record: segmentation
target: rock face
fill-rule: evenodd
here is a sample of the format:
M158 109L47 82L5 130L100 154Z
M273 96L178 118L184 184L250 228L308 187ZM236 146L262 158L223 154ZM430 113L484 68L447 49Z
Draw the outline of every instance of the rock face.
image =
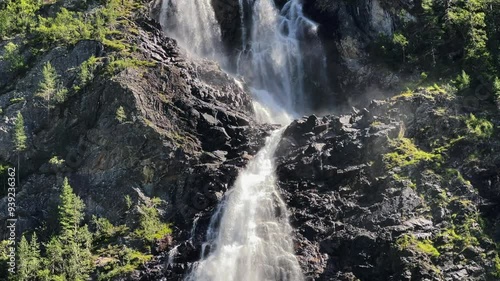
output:
M87 206L87 216L95 214L110 219L112 223L134 225L138 209L129 210L124 196L130 196L134 204L160 197L162 220L173 224L173 233L163 252L154 252L155 258L130 276L116 280L159 280L180 281L200 255L211 215L225 193L231 186L239 171L260 148L273 126L255 123L248 91L223 72L216 63L189 57L174 41L162 35L160 25L144 18L137 22L137 33L129 43L137 47L139 59L155 63L150 66L132 67L122 70L104 69L108 59L105 47L95 41L82 41L71 47L57 47L35 57L22 48L20 54L31 60L27 73L11 73L4 62L0 60L0 165L18 166L21 183L17 196L19 231L37 229L43 238L45 228L53 228L62 179L66 177ZM290 220L295 230L295 248L307 280L329 281L358 280L374 281L421 280L499 280L500 262L495 244L500 241L500 146L498 135L500 115L483 100L477 105L468 103L465 98L431 88L381 101L373 101L368 108L345 115L310 116L294 121L285 131L276 155L280 189L290 211ZM368 87L375 81L389 88L395 75L369 64L366 48L379 32L390 34L398 22L392 10L382 1L344 1L304 0L304 9L319 24L324 45L329 49L335 93L348 100L347 93ZM47 61L53 65L63 86L69 89L67 101L49 107L37 94L43 66ZM228 26L239 17L235 0L214 0L228 46L239 45L236 25ZM28 138L26 152L15 153L12 136L17 111L23 114ZM94 77L87 83L78 88L78 68L93 55L98 61ZM1 192L0 220L5 220L8 200ZM49 160L55 156L65 163L56 165ZM484 123L484 112L490 112L491 122ZM333 98L330 92L317 101ZM411 7L411 0L398 4ZM121 107L125 116L116 116ZM4 238L6 229L1 228L0 235Z
M391 140L400 139L404 136L414 139L422 147L430 146L431 138L439 139L443 135L450 137L460 131L460 122L449 116L436 116L435 110L441 106L452 106L457 103L441 97L439 101L422 93L411 98L372 103L369 108L351 115L319 117L313 116L293 122L285 132L277 154L279 164L277 170L283 195L290 208L292 226L296 227L296 246L303 268L310 280L495 280L495 248L493 240L487 236L491 229L480 222L480 215L494 225L498 216L487 217L479 212L483 202L498 206L498 196L491 196L491 192L499 188L499 141L486 140L492 150L493 163L468 163L460 150L470 151L475 149L477 140L462 139L443 154L444 160L437 165L423 161L413 164L401 163L395 168L388 164L394 145ZM409 145L403 153L411 161L419 157L412 153ZM472 181L487 174L488 184ZM460 171L467 173L476 170L466 177L470 182L463 178ZM440 122L441 126L429 127Z
M415 94L404 94L385 101L373 101L368 108L355 111L348 115L318 117L313 115L294 121L285 131L276 154L280 190L289 208L290 220L295 229L295 248L307 280L329 281L352 280L497 280L495 243L498 239L498 214L493 214L499 204L500 143L494 138L479 139L471 135L463 120L468 114L468 109L462 107L464 100L453 95L433 93L423 89ZM178 246L158 259L149 269L143 280L155 280L166 276L166 280L182 280L191 265L199 259L209 217L204 211L195 220L189 240L177 241ZM467 160L473 152L490 160L483 162ZM484 145L492 149L486 152L479 152ZM443 108L450 111L443 115ZM497 115L496 120L497 127L500 120Z
M154 196L164 200L165 219L181 229L194 214L213 206L247 160L249 155L255 154L263 143L268 127L254 123L250 98L246 90L242 89L213 62L188 59L172 40L164 37L155 23L142 20L140 33L134 42L146 60L155 62L155 67L130 68L111 78L104 69L97 69L95 78L79 90L72 90L78 75L76 69L90 57L104 58L104 48L96 41L82 41L71 48L55 48L37 59L27 73L13 83L3 85L0 103L3 112L0 130L0 163L17 166L17 156L13 144L13 124L18 110L23 114L28 138L26 151L21 153L19 171L21 182L17 198L20 231L40 227L42 220L53 224L62 177L68 177L75 191L86 203L88 215L97 214L117 223L135 212L128 212L124 196L129 195L135 203ZM59 74L61 83L70 90L66 101L48 110L43 100L37 96L43 64L50 62ZM5 220L7 197L0 201L0 219ZM66 161L57 167L48 163L53 156ZM124 110L126 118L118 121L116 113L121 106ZM3 238L5 228L0 233Z

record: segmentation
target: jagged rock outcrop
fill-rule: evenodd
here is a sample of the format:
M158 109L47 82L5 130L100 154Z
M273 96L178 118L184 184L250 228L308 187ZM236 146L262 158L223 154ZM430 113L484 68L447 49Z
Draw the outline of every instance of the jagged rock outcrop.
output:
M290 208L292 226L296 227L296 246L302 265L310 280L495 280L495 240L491 227L497 219L496 215L489 217L479 211L499 205L498 197L491 196L491 192L499 189L499 142L493 139L478 140L465 135L459 115L463 112L458 99L441 96L433 97L424 91L406 98L402 97L387 101L374 101L369 108L350 115L319 117L313 116L293 122L285 131L277 154L279 185ZM411 146L394 148L393 140L410 138L427 151L444 137L449 143L445 143L439 155L426 155L426 160L419 160L420 155ZM490 163L469 162L469 153L478 153L478 142L493 149L483 156L491 159ZM389 165L395 148L402 157L396 166ZM438 111L442 107L456 109L450 117ZM439 159L444 158L432 164L430 159ZM478 177L483 180L474 182Z

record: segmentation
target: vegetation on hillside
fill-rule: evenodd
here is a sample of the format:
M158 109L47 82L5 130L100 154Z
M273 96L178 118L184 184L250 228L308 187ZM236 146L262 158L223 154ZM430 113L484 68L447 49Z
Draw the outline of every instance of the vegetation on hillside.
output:
M24 75L33 65L35 61L57 47L71 47L83 40L94 40L102 43L105 51L102 58L93 56L74 69L76 79L69 85L62 83L65 70L57 68L47 60L40 69L41 77L36 88L35 105L46 108L49 116L52 109L65 103L72 95L81 91L100 74L110 77L128 68L154 66L152 62L142 60L127 36L138 33L134 17L145 9L142 2L133 0L87 0L69 7L65 1L57 0L8 0L0 2L0 40L5 42L0 59L4 61L14 77ZM127 211L135 216L138 220L127 225L116 226L104 217L85 218L85 203L73 190L67 178L61 184L56 228L47 223L43 228L23 233L17 247L18 272L11 280L23 281L27 280L68 281L88 280L91 275L96 274L100 280L110 280L115 277L132 272L152 258L152 248L156 246L171 233L170 225L162 222L159 210L161 201L157 199L142 203L135 203L127 196ZM14 127L11 133L14 149L20 153L26 150L28 143L29 127L25 126L23 115L19 111L14 121ZM0 245L0 263L1 277L6 271L8 244L2 241ZM64 164L63 160L54 155L48 163L51 167L60 167ZM123 123L127 121L126 111L120 106L117 110L117 120ZM23 96L10 99L11 104L26 102ZM0 176L4 174L9 165L0 162Z
M156 199L150 206L140 205L141 213L137 227L133 232L125 225L115 226L104 218L93 217L91 227L84 223L85 205L80 197L75 194L66 177L62 183L58 213L58 228L51 236L44 241L39 241L36 231L32 233L22 235L17 249L18 271L13 280L19 281L46 280L52 281L71 280L80 281L87 280L93 272L99 272L99 280L110 280L114 277L131 272L137 269L152 257L148 249L152 242L162 239L171 233L169 226L160 221L158 210L155 208L160 201ZM8 259L3 255L7 253L7 243L2 243L0 249L0 266L4 269ZM127 245L133 241L137 245L143 245L142 247L136 248Z
M398 27L392 39L382 34L373 46L377 59L384 63L388 63L395 69L412 71L416 69L429 73L433 80L458 77L456 85L458 89L466 94L477 94L478 89L486 92L487 97L491 102L499 97L498 77L500 73L500 0L475 0L441 1L424 0L410 10L399 8L400 17ZM416 19L408 18L408 13L416 17Z

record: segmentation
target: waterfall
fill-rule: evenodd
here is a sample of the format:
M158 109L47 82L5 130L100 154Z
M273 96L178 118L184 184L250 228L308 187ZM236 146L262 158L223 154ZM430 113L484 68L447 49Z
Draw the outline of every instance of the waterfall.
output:
M297 112L302 113L310 107L307 97L311 94L312 86L305 87L306 80L315 80L319 82L326 80L326 61L322 46L317 35L317 24L305 17L300 0L289 0L279 12L273 0L239 0L242 29L242 48L237 61L238 73L250 81L254 88L272 93L275 98L288 112L293 113Z
M214 213L207 231L207 238L202 247L201 259L194 266L184 281L303 281L304 277L294 252L293 243L286 205L279 195L275 171L274 154L284 129L273 132L267 139L265 145L238 176L234 185L226 194ZM239 6L242 47L237 59L237 74L249 82L255 99L254 108L258 120L269 123L280 123L286 125L291 121L290 116L303 111L308 107L306 98L308 86L306 81L316 77L326 69L323 51L317 37L317 25L305 17L300 0L289 0L280 11L272 0L239 0ZM221 44L221 33L209 0L163 0L161 20L166 33L175 38L193 53L201 56L224 60Z
M276 176L274 172L274 152L280 140L281 130L273 132L268 138L265 146L239 175L233 188L227 192L225 198L214 215L208 234L208 243L213 250L196 265L185 281L300 281L304 280L298 261L294 254L293 242L291 238L291 228L288 222L288 215L285 204L280 197L276 188Z
M217 60L224 60L223 45L221 41L221 31L213 10L211 4L211 0L163 0L161 8L160 21L165 33L178 41L182 46L193 54Z

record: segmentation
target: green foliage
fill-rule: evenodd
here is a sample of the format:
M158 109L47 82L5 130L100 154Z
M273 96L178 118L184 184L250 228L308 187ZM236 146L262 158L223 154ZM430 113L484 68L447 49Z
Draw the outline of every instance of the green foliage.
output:
M143 205L140 207L141 215L139 224L139 228L135 230L135 235L140 238L144 239L145 241L152 242L156 240L164 238L167 235L171 233L171 230L169 224L162 223L160 219L158 211L155 204L151 206L147 206Z
M402 98L403 99L410 98L414 96L414 92L412 90L408 89L398 95L395 96L390 99L394 101Z
M24 125L24 120L23 116L20 111L18 111L16 120L14 126L14 143L16 151L19 152L23 151L27 148L26 143L27 138Z
M424 254L434 257L439 257L440 255L439 251L435 248L432 241L427 239L423 240L419 240L415 238L415 236L408 234L404 234L396 240L396 247L401 251L408 249L412 249Z
M105 5L90 13L83 14L78 12L69 11L63 7L54 18L50 18L39 17L39 23L35 30L36 35L43 44L48 45L54 43L71 45L81 40L88 39L93 39L102 42L105 46L121 51L130 47L118 40L108 38L118 34L121 36L121 32L116 32L117 24L123 24L127 25L131 23L125 21L121 22L118 19L131 13L133 9L137 8L133 0L108 0Z
M156 65L154 62L152 62L140 60L133 58L111 58L111 62L107 65L106 71L109 75L113 75L118 73L128 68L129 68L152 67Z
M79 13L71 12L64 8L61 8L60 12L54 18L50 18L39 17L39 24L35 31L37 35L44 44L48 44L55 42L66 44L74 44L80 40L91 38L92 30L91 24L86 24L83 16Z
M446 90L445 90L440 86L436 83L434 83L434 84L426 88L426 90L434 93L442 94L446 94Z
M90 58L82 63L79 68L78 82L78 86L81 87L85 86L87 84L94 79L95 75L94 74L97 68L98 59L96 57L92 56Z
M20 103L25 101L25 98L23 97L19 97L15 98L12 98L8 101L12 104Z
M492 123L491 122L487 120L482 118L477 118L474 114L470 113L469 118L465 121L469 132L473 137L478 138L488 138L492 136L494 131L494 127Z
M63 182L62 191L60 197L61 203L58 208L59 212L59 219L61 230L61 235L67 239L74 237L76 233L83 218L84 203L77 195L73 193L73 190L69 184L68 180L66 177Z
M493 276L499 278L500 278L500 258L498 254L495 256L494 263L494 271L492 273Z
M496 76L493 83L494 97L496 102L499 108L500 108L500 79L497 77Z
M500 0L468 0L442 1L422 0L420 8L413 9L411 13L419 19L415 21L404 21L396 27L393 37L375 41L372 48L376 53L372 57L383 56L377 59L394 67L399 70L407 70L412 71L417 68L430 72L432 76L445 76L452 77L458 75L455 86L460 90L473 86L492 83L495 77L499 75L500 67L500 8ZM403 53L403 63L393 60L401 49ZM401 14L406 11L400 9Z
M83 202L74 192L65 177L60 198L61 202L58 209L58 218L60 225L60 231L59 235L53 237L46 246L48 261L47 268L49 268L51 275L58 276L67 280L86 280L94 267L91 251L92 236L86 225L81 226L84 214L83 211L85 207Z
M59 167L63 165L65 161L64 159L61 159L56 156L54 156L49 160L49 164L53 165L57 167Z
M43 78L39 85L39 88L37 96L45 100L47 104L47 108L49 111L52 106L52 102L57 103L63 103L66 99L67 93L67 89L63 87L59 81L59 77L54 67L48 61L43 67L42 74Z
M461 91L470 87L470 83L471 83L470 77L466 72L462 70L462 73L459 75L457 77L454 81L455 87L460 91Z
M0 37L5 38L12 35L16 33L23 33L30 30L36 23L36 13L41 6L41 0L7 0L4 5L6 5L4 9L0 9Z
M117 226L115 226L105 218L93 216L92 219L94 225L96 230L95 235L100 239L105 240L116 236L117 235L123 235L128 229L125 225Z
M24 58L19 52L19 46L12 42L10 42L5 45L4 50L4 54L1 58L9 63L9 70L12 72L16 72L22 70L25 66Z
M425 240L423 241L418 241L416 246L418 250L428 255L435 257L439 257L440 255L439 251L435 248L431 240Z
M393 43L401 48L403 53L403 62L405 59L405 50L409 43L409 42L405 36L403 34L399 33L394 33L392 41Z
M133 203L131 198L128 194L124 196L124 199L127 206L127 209L130 209L132 207Z
M438 162L438 163L442 161L442 156L439 154L435 154L427 152L421 150L415 145L411 139L405 138L399 138L390 142L391 147L395 150L392 152L388 153L383 156L383 159L387 169L391 169L395 167L403 167L416 165L422 162Z
M8 264L7 264L10 259L10 257L9 257L11 245L9 245L9 240L0 240L0 272L7 272L8 270Z
M102 250L101 255L107 258L109 261L107 264L103 265L98 275L98 280L113 280L114 277L122 276L135 270L140 266L151 259L153 255L147 255L140 252L136 250L125 247L111 246L106 249Z
M121 105L116 111L116 119L121 123L125 122L125 121L127 118L127 116L123 107Z
M42 260L40 254L40 246L37 239L35 232L32 236L31 240L28 244L28 242L23 234L21 240L17 249L18 262L18 266L17 273L18 281L36 280L39 275L42 268Z

